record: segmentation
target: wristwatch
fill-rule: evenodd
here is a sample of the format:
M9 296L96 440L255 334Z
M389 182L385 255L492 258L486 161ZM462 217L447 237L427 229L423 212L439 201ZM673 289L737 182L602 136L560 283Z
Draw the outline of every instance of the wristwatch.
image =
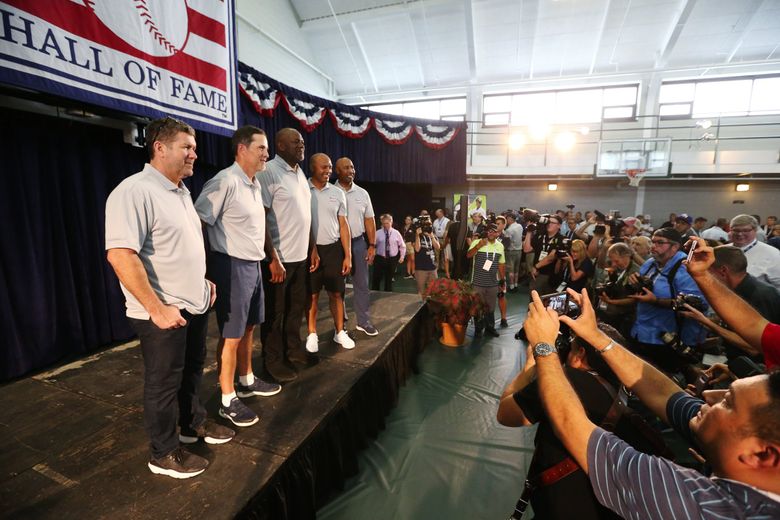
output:
M541 342L534 345L533 350L533 355L535 359L541 357L546 357L550 355L558 352L556 347L547 343Z
M372 247L376 248L376 245L373 243L369 244L368 243L368 247Z

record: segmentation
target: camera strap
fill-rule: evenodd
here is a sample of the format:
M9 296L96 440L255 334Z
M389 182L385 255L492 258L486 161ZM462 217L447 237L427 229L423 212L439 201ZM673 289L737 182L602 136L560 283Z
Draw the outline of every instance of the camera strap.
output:
M533 477L526 478L521 496L516 503L514 510L508 520L520 520L530 501L531 496L536 489L553 485L567 476L580 470L580 466L571 457L567 457ZM627 405L627 395L623 387L618 391L601 376L594 372L588 371L595 378L613 399L612 404L599 425L603 429L613 432ZM533 467L538 454L535 450L529 467Z

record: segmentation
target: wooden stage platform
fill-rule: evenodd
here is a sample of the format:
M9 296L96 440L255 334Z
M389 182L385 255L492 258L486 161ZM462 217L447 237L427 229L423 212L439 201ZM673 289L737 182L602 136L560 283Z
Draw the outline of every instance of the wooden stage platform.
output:
M202 441L188 449L209 459L210 467L199 477L183 480L154 475L147 469L148 443L142 424L142 358L136 340L70 364L3 386L0 395L0 518L79 518L245 518L294 519L314 518L317 509L342 488L346 479L357 472L357 452L384 427L384 418L396 402L399 388L413 371L418 353L431 339L432 327L427 311L417 295L372 292L372 320L381 333L371 339L358 331L356 348L348 352L332 342L333 328L325 297L321 298L318 331L320 335L319 363L301 373L296 381L286 384L279 395L245 400L261 416L258 425L239 429L235 440L223 445L206 445ZM213 315L209 330L208 355L201 393L211 418L227 423L217 416L218 394L215 369L216 326ZM354 314L350 313L349 330L354 330ZM261 365L256 358L256 374Z

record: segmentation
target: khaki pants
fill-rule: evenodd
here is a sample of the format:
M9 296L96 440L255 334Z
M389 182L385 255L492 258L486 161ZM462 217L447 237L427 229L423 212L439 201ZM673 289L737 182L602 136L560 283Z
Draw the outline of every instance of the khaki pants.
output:
M414 274L418 292L424 300L424 292L428 284L431 281L437 278L437 274L436 270L416 270Z

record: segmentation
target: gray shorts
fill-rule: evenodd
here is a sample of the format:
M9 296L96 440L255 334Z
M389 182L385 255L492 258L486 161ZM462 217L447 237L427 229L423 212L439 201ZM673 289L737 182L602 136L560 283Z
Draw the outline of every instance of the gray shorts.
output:
M242 338L248 326L262 324L264 320L264 300L260 262L243 260L220 253L212 252L209 256L209 277L217 285L217 296L215 307L218 327L222 338Z

